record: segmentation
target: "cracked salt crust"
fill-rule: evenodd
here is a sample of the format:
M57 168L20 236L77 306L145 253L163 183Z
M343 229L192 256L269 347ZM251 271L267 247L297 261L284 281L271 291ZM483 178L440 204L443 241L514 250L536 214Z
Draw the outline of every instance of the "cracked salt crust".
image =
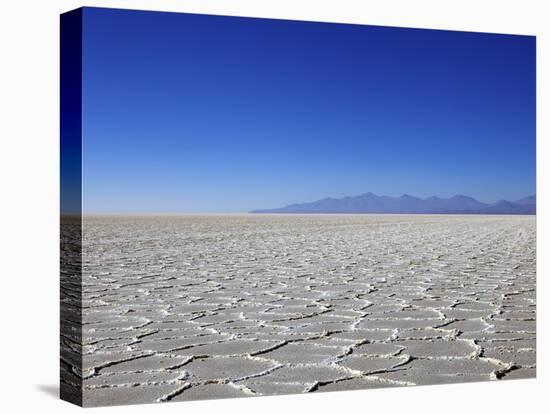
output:
M535 217L517 216L253 216L87 217L84 225L82 315L82 343L78 342L79 325L67 323L62 334L64 381L76 383L79 377L84 378L84 405L92 406L246 396L534 377L536 372ZM75 306L77 284L67 272L61 286L67 294L63 307Z

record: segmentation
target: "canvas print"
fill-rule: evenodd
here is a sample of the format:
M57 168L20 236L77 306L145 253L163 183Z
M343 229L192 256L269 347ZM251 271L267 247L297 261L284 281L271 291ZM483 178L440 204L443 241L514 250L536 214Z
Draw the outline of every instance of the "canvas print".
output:
M94 8L81 8L61 15L61 398L85 406L147 403L534 378L536 374L536 238L535 37L529 36Z

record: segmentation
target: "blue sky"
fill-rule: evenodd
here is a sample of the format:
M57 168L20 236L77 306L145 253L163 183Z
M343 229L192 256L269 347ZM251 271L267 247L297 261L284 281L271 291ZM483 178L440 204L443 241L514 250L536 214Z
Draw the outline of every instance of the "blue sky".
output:
M535 193L535 37L379 27L87 8L84 12L83 67L84 202L86 213L131 212L242 212L319 199L372 192L385 195L450 196L461 193L489 202L504 199L514 200Z

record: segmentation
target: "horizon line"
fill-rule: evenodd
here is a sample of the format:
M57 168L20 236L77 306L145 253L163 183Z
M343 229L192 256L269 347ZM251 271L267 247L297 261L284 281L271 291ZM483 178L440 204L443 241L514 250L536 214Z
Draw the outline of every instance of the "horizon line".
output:
M220 212L128 212L84 213L80 214L76 213L61 213L59 217L80 217L83 219L87 217L114 217L133 216L137 217L174 216L263 216L336 216L340 215L343 216L533 216L537 214L519 213L482 213L476 212L468 213L467 211L458 213L446 212L417 213L411 212L407 213L403 212L369 213L371 212L359 213L330 213L326 212L318 213L296 213L278 212L258 213L250 211L251 212L232 212L228 213Z

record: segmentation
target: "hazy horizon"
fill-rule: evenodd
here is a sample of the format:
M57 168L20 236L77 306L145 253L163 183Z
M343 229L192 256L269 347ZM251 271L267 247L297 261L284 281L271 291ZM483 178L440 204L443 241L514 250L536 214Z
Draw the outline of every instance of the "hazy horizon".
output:
M104 212L85 211L85 215L95 215L99 216L110 215L190 215L241 215L256 214L251 209L246 211L179 211L175 210L171 211L118 211ZM323 214L343 214L347 215L352 214L369 214L378 215L391 214L396 215L405 214L433 215L443 214L460 215L460 213L282 213L285 214L312 214L316 215ZM407 195L417 197L416 195L408 193L401 193L403 194L393 196L385 194L374 194L377 196L386 196L395 197L395 198ZM288 204L304 203L322 200L320 199L314 200L303 200ZM475 200L488 204L493 204L505 199L499 199L494 201L488 202L484 200ZM514 200L504 200L507 201L516 201L520 199L532 196L536 196L536 194L530 194ZM425 199L430 197L449 198L451 197L441 197L435 195L427 197L419 197L417 198ZM467 194L456 194L452 196L464 196L469 197ZM324 198L337 198L329 196ZM270 214L282 214L280 213L267 213ZM371 193L369 191L361 194ZM339 197L340 198L344 198L349 196ZM357 195L349 195L353 197ZM278 206L270 206L274 208Z
M198 15L84 8L83 57L83 208L86 214L187 213L245 213L251 210L319 200L326 197L340 198L371 192L380 195L399 196L404 193L420 197L466 195L488 204L503 199L512 201L535 194L535 37L523 36Z

